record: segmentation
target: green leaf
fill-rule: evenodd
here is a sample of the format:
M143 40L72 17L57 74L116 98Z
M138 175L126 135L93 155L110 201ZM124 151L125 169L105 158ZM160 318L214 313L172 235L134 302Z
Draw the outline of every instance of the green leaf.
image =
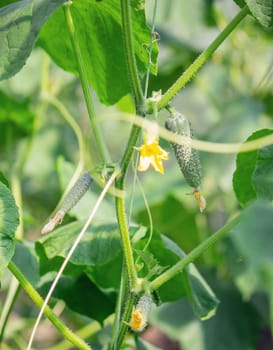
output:
M2 183L0 183L0 279L1 279L3 272L7 266L12 257L14 253L14 238L16 229L19 223L19 214L13 197L9 189Z
M114 303L110 296L108 296L100 291L85 275L80 275L77 279L73 278L65 277L61 278L54 291L53 297L60 299L65 301L66 305L72 310L80 314L91 318L96 320L101 323L108 316L114 312ZM40 290L41 294L45 296L49 288L49 284L47 282ZM84 298L80 297L84 295Z
M237 254L236 263L240 268L238 275L241 279L239 284L242 288L243 293L248 297L255 291L262 291L271 293L273 286L273 257L272 253L273 249L272 232L272 225L273 209L271 203L264 201L256 201L243 211L241 222L232 231L230 236L235 246ZM233 269L237 267L234 265Z
M12 259L15 264L20 270L32 285L36 287L40 283L39 266L38 261L36 255L35 256L34 246L28 242L16 242L14 255Z
M206 320L210 318L215 315L219 302L218 298L216 297L214 293L201 275L193 264L190 264L187 269L184 273L185 283L188 297L193 309L194 314L201 320Z
M28 102L24 101L18 101L8 96L0 91L0 146L4 144L8 136L12 141L17 138L29 135L33 129L33 125L35 116L29 109Z
M257 344L257 340L262 328L261 318L255 307L250 303L243 302L240 294L233 286L219 281L214 276L214 280L210 278L210 282L219 297L221 301L216 315L211 319L204 322L197 319L186 299L173 303L165 304L153 310L150 318L151 324L160 329L172 339L178 341L182 350L209 350L213 349L222 350L238 349L243 350L256 349Z
M116 225L102 225L96 226L94 225L88 229L71 258L66 273L73 276L85 271L92 281L102 288L118 288L120 279L120 274L122 261L120 239L118 229ZM40 268L42 275L52 270L57 271L62 263L72 245L83 226L83 222L75 222L59 228L49 235L42 238L36 242L36 251L40 258Z
M8 5L4 7L0 8L0 41L1 45L0 54L0 80L7 79L17 73L24 65L31 52L38 34L41 28L44 23L54 10L60 6L66 0L23 0Z
M246 2L252 14L263 26L268 28L273 26L273 1L271 0L246 0Z
M184 251L189 251L199 244L200 238L196 222L196 210L190 210L174 195L170 194L162 201L157 201L157 204L151 205L150 209L154 224L154 226L158 231L162 232L178 244ZM144 225L149 225L149 220L146 209L144 209L137 214L137 221Z
M6 187L10 188L9 182L3 173L0 171L0 182L2 182L5 186L6 184Z
M127 72L121 27L120 6L120 0L104 1L99 2L92 0L74 0L71 7L71 11L81 51L88 77L89 82L96 92L101 102L107 105L115 104L119 100L130 92L129 83ZM78 71L70 39L67 28L63 11L60 8L48 21L41 31L39 38L39 43L48 53L56 63L64 69L73 73L77 73ZM144 73L148 60L148 56L145 46L149 45L150 37L150 29L146 26L145 14L143 10L139 10L132 3L132 14L136 56L138 67ZM155 74L155 65L152 65L152 70ZM154 56L157 52L156 46L154 49Z
M245 153L240 153L237 155L236 166L236 170L233 176L233 188L238 200L243 207L256 199L264 199L273 200L273 146L271 145L254 151ZM263 129L253 133L247 140L248 141L257 139L264 136L273 134L273 130Z
M195 314L201 319L207 319L214 315L219 302L219 301L193 264L190 264L183 272L177 275L157 290L159 297L162 302L173 301L177 300L187 295L192 305ZM147 249L147 251L151 253L158 262L159 266L164 267L170 267L183 258L185 254L173 241L154 230L151 242ZM147 234L143 240L143 238L134 244L134 247L139 250L143 249L147 242L148 237Z
M122 261L122 254L120 242L119 231L117 225L109 225L94 225L88 229L83 239L72 256L69 264L65 272L70 276L79 276L83 271L99 288L108 289L119 289ZM211 316L217 307L218 301L198 272L192 265L182 273L177 275L158 290L158 294L162 302L177 300L183 296L188 295L192 303L194 309L200 318L205 318ZM62 263L80 230L83 224L80 222L75 222L59 228L49 235L42 238L36 242L36 251L39 257L41 274L44 274L50 271L57 271ZM148 264L151 263L152 273L150 277L154 277L155 272L162 273L162 268L171 267L185 255L178 246L167 238L154 231L152 239L147 251L149 257L144 261ZM139 227L134 227L130 229L133 239L133 246L136 251L143 250L148 238L148 228ZM145 266L140 272L141 278L150 274L149 267ZM155 261L158 262L156 270L155 268Z

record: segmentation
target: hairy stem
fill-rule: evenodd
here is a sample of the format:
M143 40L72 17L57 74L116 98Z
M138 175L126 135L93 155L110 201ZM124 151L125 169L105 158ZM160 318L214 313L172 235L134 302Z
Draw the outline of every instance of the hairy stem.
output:
M67 328L48 306L46 306L44 312L46 316L52 323L68 341L74 345L79 349L86 350L91 350L91 347L75 334L71 330ZM31 284L25 277L13 262L11 261L8 266L9 269L19 282L20 284L36 305L41 308L44 302L39 293L35 290Z
M133 256L133 252L130 240L130 237L126 219L124 199L120 197L116 197L116 213L118 221L122 244L123 248L124 258L128 275L129 288L130 290L134 290L136 288L137 284L137 277Z
M220 229L191 251L191 252L169 269L152 281L149 286L151 290L156 290L183 270L187 266L194 261L203 253L208 249L214 244L221 239L235 226L240 222L240 214L231 221L225 225Z
M226 27L208 47L207 49L203 51L191 65L175 82L167 91L162 97L158 104L158 110L166 107L169 103L175 96L192 78L196 73L209 59L216 50L224 41L238 25L246 16L250 12L246 5L233 19Z
M95 113L93 103L90 92L87 74L81 52L74 25L73 20L70 9L71 3L69 2L65 4L64 9L66 21L70 36L75 58L77 62L79 75L86 104L89 117L95 140L99 153L101 158L104 163L110 162L110 157L104 141L100 132L100 130L95 119Z

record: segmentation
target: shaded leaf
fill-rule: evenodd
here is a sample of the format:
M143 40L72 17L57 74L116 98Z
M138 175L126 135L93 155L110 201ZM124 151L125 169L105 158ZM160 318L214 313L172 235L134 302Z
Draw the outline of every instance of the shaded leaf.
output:
M92 283L88 277L84 275L80 275L77 279L73 278L65 277L61 278L54 291L53 297L64 300L68 307L72 310L78 313L86 316L96 320L101 323L108 316L114 312L114 303L109 296L103 293ZM47 283L40 289L42 295L46 295L46 293L49 288L49 284Z
M194 314L201 320L205 320L210 318L215 315L219 303L218 299L205 280L200 274L194 265L190 264L187 269L187 271L184 271L184 275L187 293L187 295L192 306Z
M36 287L40 283L39 266L38 261L36 256L35 253L33 244L26 242L16 242L14 255L12 259L15 264L20 270L31 284Z
M35 116L29 109L28 102L24 101L18 101L8 96L0 91L0 145L2 145L6 140L9 136L11 140L31 134L33 127L34 120Z
M19 223L19 214L13 197L9 189L2 183L0 183L0 279L1 279L3 272L7 266L12 257L14 253L14 238L16 229Z
M0 8L0 40L1 44L0 57L0 80L7 79L14 75L22 68L31 52L38 34L41 28L44 23L54 10L66 1L64 0L22 0L8 5L4 7Z
M209 320L205 321L201 321L196 318L189 304L186 299L173 303L165 304L154 310L151 316L151 323L159 328L172 339L179 341L180 345L183 350L209 350L213 349L222 350L238 349L243 350L255 349L262 326L261 322L261 318L254 306L249 303L243 302L241 296L234 287L223 282L217 281L215 277L209 280L221 301L215 316Z
M9 188L10 188L10 187L9 183L7 179L1 171L0 172L0 182L1 182Z
M239 286L241 287L244 294L249 297L254 291L262 291L271 293L273 289L273 254L272 225L273 209L271 203L264 201L256 201L243 211L241 221L232 231L230 236L235 246L237 254L237 259L235 260L241 269L237 271L241 279ZM237 267L234 265L233 269Z
M77 37L90 84L96 92L101 102L108 105L114 104L124 96L128 94L130 90L123 46L120 11L120 0L104 1L99 2L92 0L74 0L71 8L71 12L76 30ZM63 10L59 9L48 21L41 31L39 38L39 43L49 54L56 63L64 69L77 74L78 70L67 29ZM144 11L137 8L132 1L132 14L136 56L138 66L141 72L144 72L148 61L148 56L145 46L149 45L150 37L150 31L146 24L145 15ZM155 74L155 65L152 65L152 70ZM155 56L157 49L155 46Z
M158 231L162 232L178 244L184 251L189 251L199 244L199 235L196 223L196 210L191 211L190 209L186 208L184 204L174 195L167 195L163 201L159 201L150 207L151 214L153 218L154 226ZM146 210L142 210L137 215L137 221L142 224L147 225L149 224L149 220Z
M273 200L273 146L271 145L251 152L243 153L238 153L236 161L236 169L233 175L233 188L238 200L242 206L244 206L258 198ZM264 136L273 134L273 130L263 129L253 133L247 140L248 141L257 139Z
M108 224L89 227L83 239L79 244L75 252L71 258L68 266L65 271L66 275L73 276L79 276L83 271L99 288L106 289L119 289L122 261L122 253L118 228L117 225L112 225ZM176 300L186 295L188 295L199 317L204 318L212 314L217 306L218 301L196 269L190 267L165 284L157 291L161 301L163 302ZM39 256L41 273L44 274L52 270L57 271L67 254L75 239L83 223L75 222L64 226L56 230L52 233L36 242L36 251ZM155 260L159 268L157 272L161 272L162 268L171 267L185 255L177 245L154 230L151 242L146 252L148 253L145 257L145 263L152 266L144 266L139 273L140 277L148 276L151 268L154 276ZM149 229L141 227L132 227L129 231L133 237L134 248L138 251L143 249L147 242Z

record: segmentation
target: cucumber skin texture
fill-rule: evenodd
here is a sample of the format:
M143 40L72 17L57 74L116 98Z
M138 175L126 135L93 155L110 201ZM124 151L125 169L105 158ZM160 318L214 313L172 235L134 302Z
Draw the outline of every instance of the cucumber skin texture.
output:
M186 117L180 113L176 112L172 112L166 120L165 125L166 129L178 135L190 138L188 142L183 145L171 142L178 163L182 173L187 183L192 187L196 189L200 186L202 178L201 166L198 151L191 147L191 140L193 136L192 129L190 123Z
M63 202L60 209L61 210L65 213L69 212L77 203L83 196L86 192L90 186L93 180L89 173L87 172L80 177L72 188L68 193Z

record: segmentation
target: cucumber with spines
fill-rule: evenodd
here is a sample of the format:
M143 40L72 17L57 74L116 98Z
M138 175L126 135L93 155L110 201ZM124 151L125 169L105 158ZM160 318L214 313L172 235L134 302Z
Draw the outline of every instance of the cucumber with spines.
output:
M84 195L90 186L93 180L89 172L86 172L80 177L65 197L61 206L54 216L54 217L49 219L48 223L42 228L41 232L42 234L46 234L52 231L55 227L61 223L66 213L70 211Z
M186 117L177 111L173 111L166 120L165 125L166 129L174 133L185 137L185 141L182 145L172 142L171 143L177 160L180 168L185 179L188 184L195 189L198 189L201 183L202 175L201 170L201 166L198 151L192 148L191 142L193 135L192 129L190 123Z
M90 186L93 180L88 171L80 177L65 197L61 206L60 209L61 210L66 213L70 211L84 195Z

